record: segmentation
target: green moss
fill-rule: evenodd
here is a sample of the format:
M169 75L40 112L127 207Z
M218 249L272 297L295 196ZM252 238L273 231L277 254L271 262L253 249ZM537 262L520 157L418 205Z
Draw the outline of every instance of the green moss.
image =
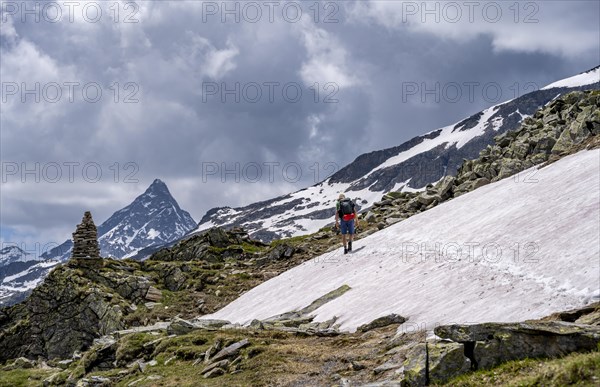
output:
M165 339L158 343L152 354L152 358L162 354L165 356L177 355L188 357L194 354L198 354L206 350L208 347L207 343L213 341L214 335L212 332L204 331L200 331L196 332L193 332L187 335L179 336Z
M286 244L294 246L297 245L306 240L310 237L314 235L315 234L306 234L308 235L303 235L275 240L271 242L271 247L273 248L278 246L282 244Z
M218 255L222 255L229 252L235 255L250 254L259 253L265 250L265 248L246 242L241 243L243 244L237 245L231 245L226 247L222 247L208 246L208 252Z
M9 371L0 371L0 387L10 387L27 386L42 385L42 381L57 371L53 370L28 369L17 369Z
M241 245L241 246L245 252L253 254L254 253L259 253L265 250L267 248L258 246L245 242Z
M223 247L209 246L208 249L208 251L215 254L220 255L227 250L228 250L228 247Z
M252 276L250 274L246 273L238 273L233 275L236 278L243 281L252 279Z
M145 333L138 333L125 336L125 337L120 340L119 345L116 352L116 360L121 363L129 362L138 358L143 354L144 350L144 344L152 341L157 339L159 337Z

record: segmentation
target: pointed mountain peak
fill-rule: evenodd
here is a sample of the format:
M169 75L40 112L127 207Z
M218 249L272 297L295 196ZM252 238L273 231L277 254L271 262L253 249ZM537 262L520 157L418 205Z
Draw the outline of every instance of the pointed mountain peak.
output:
M152 184L148 187L144 194L149 194L162 196L166 195L171 196L170 192L167 186L163 181L159 179L155 179Z

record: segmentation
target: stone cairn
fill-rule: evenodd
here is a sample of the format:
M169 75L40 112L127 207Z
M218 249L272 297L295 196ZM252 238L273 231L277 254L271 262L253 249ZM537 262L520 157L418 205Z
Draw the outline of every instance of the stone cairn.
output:
M97 229L94 223L90 212L86 211L82 220L81 224L77 225L76 231L72 234L73 238L73 243L72 258L97 259L101 258L100 255L100 251L97 239Z

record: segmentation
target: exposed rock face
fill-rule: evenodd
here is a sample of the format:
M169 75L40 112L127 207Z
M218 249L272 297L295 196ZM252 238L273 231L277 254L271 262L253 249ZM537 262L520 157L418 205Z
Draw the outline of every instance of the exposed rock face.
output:
M578 324L596 325L600 327L600 302L596 302L586 307L572 310L555 313L542 319L542 320L547 321L559 321L570 322Z
M431 382L438 382L442 383L452 378L472 370L472 365L471 361L466 355L462 344L447 341L438 341L432 342L422 343L414 347L407 355L407 359L404 364L404 382L410 386L422 386L427 385Z
M100 251L97 238L97 229L93 221L92 216L90 211L86 211L81 223L77 226L76 230L73 234L73 243L72 258L81 258L100 259Z
M72 260L52 271L45 280L43 284L36 288L25 302L0 311L0 357L0 361L21 356L36 359L40 357L49 359L70 357L74 351L85 349L91 345L94 339L125 327L123 317L128 313L131 304L144 302L151 284L147 278L135 275L126 270L119 270L117 261L109 260L98 260L101 265L90 267L88 257Z

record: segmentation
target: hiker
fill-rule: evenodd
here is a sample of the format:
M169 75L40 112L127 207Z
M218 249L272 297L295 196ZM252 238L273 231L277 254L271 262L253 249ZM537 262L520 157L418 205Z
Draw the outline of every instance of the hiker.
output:
M335 222L336 228L340 228L342 236L342 241L344 248L344 255L353 250L352 249L352 243L355 230L355 226L358 227L358 220L355 205L350 198L346 198L344 194L340 194L336 206ZM346 243L346 234L349 234L347 245Z

